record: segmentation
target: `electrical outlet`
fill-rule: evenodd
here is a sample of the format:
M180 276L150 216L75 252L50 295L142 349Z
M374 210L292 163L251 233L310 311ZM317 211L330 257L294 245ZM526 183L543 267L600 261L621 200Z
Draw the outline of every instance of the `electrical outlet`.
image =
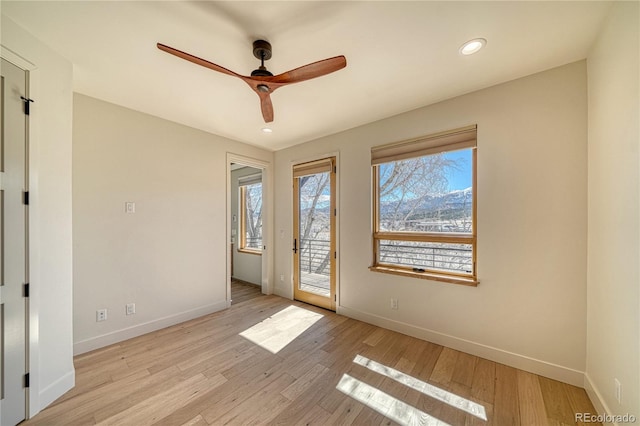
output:
M127 214L131 214L135 213L135 202L125 202L125 211Z
M284 274L280 274L280 282L284 282Z
M135 303L130 303L126 305L126 315L131 315L136 313L135 308Z
M616 378L614 379L615 391L615 397L618 403L621 404L622 396L622 387L620 381Z
M398 299L392 298L391 299L391 309L396 310L398 309Z
M96 311L96 322L106 321L107 319L107 309L101 309Z

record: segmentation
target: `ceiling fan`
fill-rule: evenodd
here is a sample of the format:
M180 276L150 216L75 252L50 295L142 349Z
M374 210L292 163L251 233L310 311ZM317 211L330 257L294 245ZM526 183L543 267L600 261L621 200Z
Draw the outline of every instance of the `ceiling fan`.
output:
M262 62L260 67L252 72L250 76L243 76L216 64L179 50L157 42L158 49L207 68L242 79L257 93L260 99L262 114L265 122L272 122L274 117L270 94L278 88L290 84L316 78L340 70L346 66L346 57L338 56L311 63L274 76L264 65L264 61L269 60L272 56L271 44L263 40L255 40L253 44L253 55Z

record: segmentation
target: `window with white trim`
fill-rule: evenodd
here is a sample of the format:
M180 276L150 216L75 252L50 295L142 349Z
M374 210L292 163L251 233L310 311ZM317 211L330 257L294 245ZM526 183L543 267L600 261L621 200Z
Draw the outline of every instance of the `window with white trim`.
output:
M240 210L239 232L240 238L239 251L255 254L261 254L262 250L262 189L261 174L239 178L239 190Z
M414 139L375 147L371 149L373 180L373 263L370 269L376 271L470 285L477 285L476 257L476 125Z

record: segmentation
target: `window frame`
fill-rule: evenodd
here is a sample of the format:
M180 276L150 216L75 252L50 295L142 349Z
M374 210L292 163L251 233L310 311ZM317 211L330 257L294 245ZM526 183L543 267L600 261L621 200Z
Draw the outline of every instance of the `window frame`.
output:
M247 186L254 184L260 183L261 187L261 195L262 193L262 181L249 184L241 184L239 187L239 197L240 201L239 212L239 245L237 251L243 253L255 255L262 255L262 249L256 249L251 247L247 247L246 234L247 207L246 202L246 194Z
M372 271L470 286L476 286L479 282L477 278L477 158L476 125L467 127L407 141L372 148L372 255L372 265L368 268ZM472 149L471 179L472 183L472 192L471 233L441 232L420 232L380 231L380 164L388 163L410 158L417 158L447 152L457 151L464 149ZM472 245L472 269L470 273L423 268L419 271L411 267L395 264L384 263L379 261L379 245L382 240L462 244ZM458 135L462 132L473 132L473 145L468 140L465 147L459 141L459 137L447 137L453 135ZM374 158L374 150L386 150L392 153L391 160L386 161ZM393 153L401 148L402 154Z

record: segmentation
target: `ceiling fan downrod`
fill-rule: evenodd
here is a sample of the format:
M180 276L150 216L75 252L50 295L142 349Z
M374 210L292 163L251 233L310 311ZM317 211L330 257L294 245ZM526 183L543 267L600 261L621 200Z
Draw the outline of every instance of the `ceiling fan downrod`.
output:
M262 40L257 40L253 42L253 53L256 58L261 60L261 64L259 68L251 72L251 76L271 77L273 74L267 70L264 64L264 60L269 60L272 56L272 49L270 43L266 41Z

